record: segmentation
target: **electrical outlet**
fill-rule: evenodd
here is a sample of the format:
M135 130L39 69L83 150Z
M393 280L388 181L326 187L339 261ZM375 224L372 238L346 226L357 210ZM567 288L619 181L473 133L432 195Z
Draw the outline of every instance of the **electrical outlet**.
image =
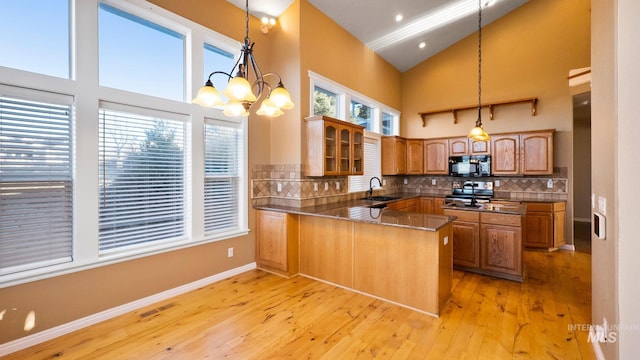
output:
M406 178L405 177L403 181L404 185L407 185L408 183L408 179Z
M282 185L281 183L277 183L277 192L281 192L282 190Z
M385 186L386 186L387 182L386 179L383 179L382 181L382 185Z
M313 183L313 187L315 193L316 192L318 191L318 183Z
M500 180L495 180L494 182L494 186L496 187L500 187Z
M335 181L337 182L335 184L336 190L340 190L340 182Z
M448 236L445 236L444 239L444 245L447 245L449 241L449 240Z
M552 189L553 187L553 181L552 179L548 179L547 184L547 188Z
M227 254L228 258L230 258L234 256L234 249L235 248L232 247L228 248Z
M437 182L436 179L432 179L431 181L431 185L434 186L438 183Z
M324 190L327 191L329 190L329 183L327 183L325 182Z
M606 216L606 197L600 196L598 196L598 209L601 214Z

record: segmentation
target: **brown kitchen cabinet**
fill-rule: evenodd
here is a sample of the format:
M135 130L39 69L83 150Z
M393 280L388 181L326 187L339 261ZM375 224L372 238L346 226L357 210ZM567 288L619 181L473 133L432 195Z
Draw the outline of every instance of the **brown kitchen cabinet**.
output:
M566 243L566 206L565 202L522 202L527 206L526 223L526 230L524 238L524 246L530 248L534 248L552 250L556 249Z
M278 212L261 210L256 210L256 263L258 268L289 277L298 273L298 216L296 215Z
M480 268L484 270L513 276L517 279L521 280L523 276L523 265L522 260L523 256L522 233L522 216L518 215L497 214L489 213L481 213L480 238Z
M418 199L417 212L427 214L433 214L434 212L434 198L428 197L421 197Z
M490 144L490 140L488 141L478 141L471 139L469 139L469 155L490 155L491 151Z
M445 203L446 202L445 198L441 197L437 197L433 199L433 214L440 215L444 215L444 209L442 209L442 207Z
M310 176L360 175L364 172L364 127L326 116L316 116L306 118L307 150L307 160L305 164L305 175Z
M474 269L479 269L480 267L479 216L478 212L445 209L443 214L451 216L457 216L453 223L453 262L454 266L459 266Z
M424 174L433 174L448 175L449 146L448 139L431 139L427 140L424 140Z
M384 136L381 141L382 145L382 175L392 175L407 174L407 147L406 140L398 136Z
M458 138L452 138L448 139L449 152L449 156L456 156L469 155L469 139L466 137L460 137Z
M491 148L492 160L491 164L492 168L492 175L518 175L520 172L520 138L519 134L506 134L502 135L493 135L491 138Z
M423 174L424 172L423 168L424 164L423 157L423 139L406 139L406 158L407 174Z
M412 212L418 212L418 199L416 198L410 198L412 199L401 200L388 203L387 206L388 209L393 210Z
M459 269L518 281L522 281L524 277L524 270L522 260L523 246L522 241L523 215L446 209L443 214L458 217L453 223L453 262L455 267Z
M541 130L515 134L502 134L491 136L492 171L492 175L549 175L553 174L553 134L554 130Z
M538 132L521 133L520 137L521 157L521 171L523 175L549 175L553 174L553 131L542 131Z

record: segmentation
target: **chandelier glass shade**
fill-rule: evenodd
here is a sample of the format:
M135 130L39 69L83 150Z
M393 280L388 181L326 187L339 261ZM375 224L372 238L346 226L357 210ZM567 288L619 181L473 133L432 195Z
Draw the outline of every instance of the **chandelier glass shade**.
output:
M483 128L481 115L482 101L481 103L482 83L482 12L482 1L484 0L479 0L478 3L478 116L474 128L472 128L467 137L476 141L489 141L490 137Z
M200 88L192 102L205 107L224 107L223 113L227 116L235 117L240 116L245 117L249 115L249 110L259 99L263 98L261 105L255 113L273 118L284 114L283 110L288 110L294 107L290 94L283 85L281 77L275 73L262 73L253 55L253 44L249 38L248 30L249 22L249 13L248 0L246 0L246 16L245 26L246 34L240 56L229 73L222 71L215 71L210 74L204 86ZM227 86L222 92L223 97L211 81L212 76L217 74L225 75L229 80ZM268 77L277 77L277 84L274 88L264 79ZM249 80L249 69L253 72L254 78L253 85ZM230 75L235 73L235 76Z

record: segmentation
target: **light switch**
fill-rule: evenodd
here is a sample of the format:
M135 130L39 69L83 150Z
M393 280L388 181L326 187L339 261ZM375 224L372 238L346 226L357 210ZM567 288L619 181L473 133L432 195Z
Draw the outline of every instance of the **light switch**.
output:
M383 179L382 184L384 186L386 186L387 182L386 179Z
M602 196L599 196L598 199L598 210L601 214L606 216L606 198Z
M282 190L282 185L281 183L277 183L277 192L281 192Z
M325 185L324 190L327 191L329 190L329 184L325 182Z
M449 241L448 236L445 236L444 239L444 245L447 245Z
M336 190L340 190L340 183L338 182L335 183Z
M494 186L496 187L500 187L500 180L495 180L494 182Z
M316 193L318 190L318 183L313 183L313 188Z
M547 188L552 189L553 187L553 181L552 179L548 179L547 184Z
M403 181L404 185L407 185L408 183L408 179L406 178L405 177Z
M437 183L436 179L432 179L431 181L431 185L435 186Z

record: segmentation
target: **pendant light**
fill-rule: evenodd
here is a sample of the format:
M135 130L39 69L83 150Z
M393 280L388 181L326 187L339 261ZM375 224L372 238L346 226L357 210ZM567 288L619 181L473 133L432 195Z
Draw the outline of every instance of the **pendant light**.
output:
M245 37L240 56L229 73L221 71L215 71L210 74L204 86L200 88L196 97L192 102L205 107L215 107L224 106L223 113L228 116L248 116L250 108L260 99L261 95L265 95L260 107L256 112L259 115L274 117L282 115L284 110L291 110L294 106L289 93L283 85L281 77L275 73L262 73L253 55L253 44L249 37L249 11L248 0L246 0ZM211 77L216 74L221 74L227 76L229 80L226 89L221 93L228 99L226 103L211 81ZM274 88L264 79L270 76L277 78L277 84ZM253 72L255 79L252 85L249 81L249 69ZM255 95L252 89L256 89Z
M490 137L485 131L482 126L481 111L482 107L481 98L482 85L481 87L482 79L482 33L482 0L478 0L478 5L478 72L478 116L476 121L475 126L468 134L468 138L472 139L476 141L489 141Z

